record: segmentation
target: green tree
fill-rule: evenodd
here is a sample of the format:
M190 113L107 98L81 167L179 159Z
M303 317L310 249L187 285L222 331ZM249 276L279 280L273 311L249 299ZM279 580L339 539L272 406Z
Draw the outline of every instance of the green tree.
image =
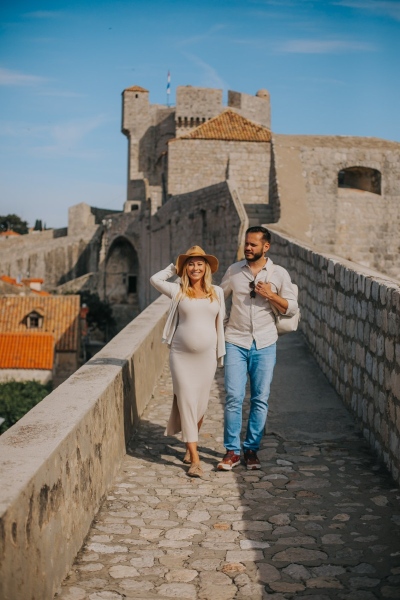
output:
M0 416L6 420L0 426L0 433L4 433L7 429L13 425L46 396L52 391L52 383L42 384L36 381L30 381L22 382L13 380L4 383L0 383Z
M111 305L107 302L101 300L98 294L87 291L82 291L78 293L81 297L81 305L86 304L89 310L87 317L88 326L92 328L97 328L103 332L108 333L112 332L116 324L113 317Z
M35 232L36 231L41 231L43 230L42 221L43 220L37 219L36 219L34 227Z
M6 231L11 230L17 233L22 234L28 234L28 225L27 221L23 221L20 217L14 214L10 214L5 216L0 216L0 231Z

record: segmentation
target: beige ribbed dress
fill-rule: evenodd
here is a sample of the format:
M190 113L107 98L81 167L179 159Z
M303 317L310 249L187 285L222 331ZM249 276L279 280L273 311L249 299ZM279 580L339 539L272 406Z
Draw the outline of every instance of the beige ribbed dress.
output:
M208 299L192 299L185 297L178 303L179 321L171 344L170 359L170 368L173 382L174 402L166 431L166 435L173 435L181 429L183 442L198 442L198 431L197 424L205 414L208 404L210 391L217 365L217 342L216 319L219 309L219 303L215 298L213 302ZM179 412L181 428L177 422L177 408Z

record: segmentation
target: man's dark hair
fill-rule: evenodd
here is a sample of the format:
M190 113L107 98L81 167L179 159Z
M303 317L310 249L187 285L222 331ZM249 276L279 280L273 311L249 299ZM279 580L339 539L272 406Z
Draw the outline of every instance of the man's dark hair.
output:
M270 231L266 228L261 226L251 226L253 227L249 227L246 231L246 235L250 233L261 233L264 240L266 242L270 243L271 241L271 235Z

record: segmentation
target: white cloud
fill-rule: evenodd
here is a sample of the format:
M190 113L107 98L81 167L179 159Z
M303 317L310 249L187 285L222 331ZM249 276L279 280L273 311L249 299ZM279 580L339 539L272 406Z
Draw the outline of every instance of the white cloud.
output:
M40 11L36 11L30 12L23 14L23 17L27 18L38 19L47 19L58 18L64 15L65 14L60 11L47 11L44 10Z
M376 49L372 44L362 42L341 40L305 39L295 39L285 41L277 45L275 49L279 52L288 53L319 54L327 54L354 51L372 51Z
M85 138L90 137L90 134L99 128L109 120L103 114L85 119L79 119L71 120L50 125L32 125L26 122L12 123L6 122L0 123L0 136L19 138L23 140L23 147L22 152L27 152L36 156L52 158L55 157L66 156L89 159L96 158L101 154L102 150L98 148L93 149L89 148L82 149L81 144Z
M206 87L219 88L226 90L229 86L222 78L218 73L216 69L198 57L192 54L184 53L185 56L195 64L202 69L203 73L203 77L201 83L203 85Z
M104 124L106 120L103 114L94 117L86 119L73 120L59 124L50 127L50 135L52 136L58 147L74 146L90 133Z
M216 33L224 29L228 26L224 24L216 24L210 28L210 29L203 33L182 39L177 41L176 44L177 47L182 47L192 45L200 42L203 43L208 39L215 37Z
M75 92L58 90L54 90L48 89L50 90L44 90L36 92L35 91L35 95L44 96L56 97L75 98L79 98L86 97L86 94L79 93Z
M338 0L332 4L353 8L372 11L379 14L392 18L396 20L400 20L400 2L397 0L390 1L380 0Z
M28 86L37 85L47 81L47 79L39 76L22 73L3 68L0 68L0 85L5 86Z
M340 80L332 78L309 77L297 77L296 80L298 81L302 81L312 83L322 84L335 85L335 86L340 85L346 85L345 81Z

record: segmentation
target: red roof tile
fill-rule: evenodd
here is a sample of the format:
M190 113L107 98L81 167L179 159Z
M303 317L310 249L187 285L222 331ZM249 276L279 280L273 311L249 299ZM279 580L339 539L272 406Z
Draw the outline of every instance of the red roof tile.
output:
M79 325L80 297L76 295L56 296L49 296L35 295L29 296L6 296L0 297L0 333L24 333L29 332L30 336L42 333L50 333L54 336L56 351L77 351L79 344ZM43 315L43 324L41 328L27 330L26 318L33 310Z
M52 334L48 333L37 333L33 334L29 333L0 333L0 369L35 369L52 370L54 361L54 338Z
M237 141L266 142L271 142L271 133L269 129L257 124L229 109L227 109L219 115L200 125L188 134L174 140L185 139L193 139L214 140Z

